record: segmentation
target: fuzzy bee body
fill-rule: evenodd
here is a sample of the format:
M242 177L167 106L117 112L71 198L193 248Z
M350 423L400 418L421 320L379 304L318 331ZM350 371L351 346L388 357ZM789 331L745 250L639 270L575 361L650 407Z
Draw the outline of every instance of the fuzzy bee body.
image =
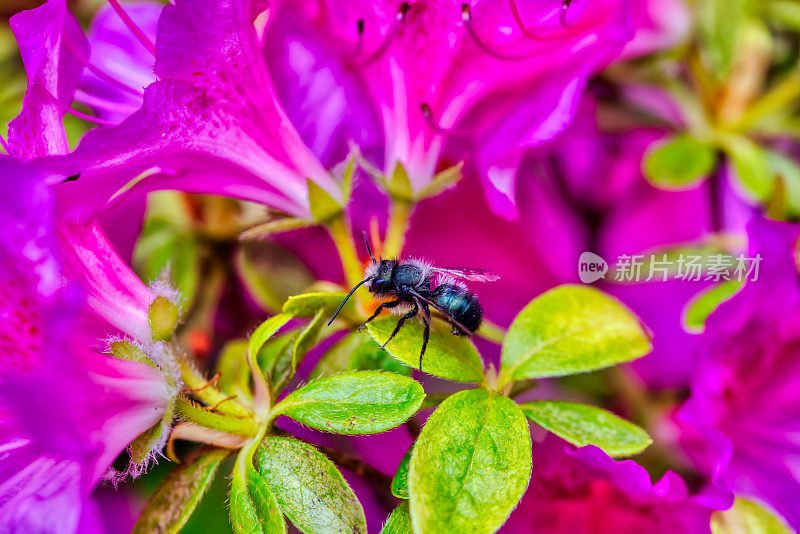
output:
M430 326L430 308L432 307L441 313L453 327L452 333L456 335L470 335L477 331L481 324L483 313L479 300L465 285L457 280L488 281L497 280L498 276L481 270L465 269L441 269L419 260L375 260L367 242L367 246L372 262L365 271L365 279L355 286L345 298L328 324L330 325L347 300L360 285L365 284L369 291L377 297L390 297L394 299L380 304L372 315L360 326L359 330L374 319L385 309L402 315L390 336L382 346L382 348L399 332L406 320L411 319L421 313L424 326L422 345L420 353L420 369L429 338Z

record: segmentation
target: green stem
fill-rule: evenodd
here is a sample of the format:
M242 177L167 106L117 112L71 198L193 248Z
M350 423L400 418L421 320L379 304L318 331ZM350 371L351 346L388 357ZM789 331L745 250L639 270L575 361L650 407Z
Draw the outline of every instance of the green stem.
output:
M252 412L242 405L236 399L226 400L230 397L221 392L208 381L185 356L179 356L179 361L181 373L181 377L185 385L190 389L193 396L199 399L209 406L217 406L216 410L222 413L237 417L252 417Z
M776 112L785 111L792 102L800 98L800 71L794 71L783 79L752 105L744 114L739 121L732 125L733 130L743 132L748 131L760 121Z
M390 214L386 232L386 238L384 242L382 254L388 258L395 258L399 257L404 245L405 237L410 224L410 218L413 211L413 204L404 200L392 199L390 209Z
M339 253L346 278L349 285L354 287L363 277L363 269L355 248L352 238L352 232L343 212L341 215L331 220L327 226L329 232Z
M176 414L184 420L193 422L201 426L231 434L246 436L255 436L259 431L259 424L252 418L239 418L218 414L198 405L183 397L178 397L176 405Z

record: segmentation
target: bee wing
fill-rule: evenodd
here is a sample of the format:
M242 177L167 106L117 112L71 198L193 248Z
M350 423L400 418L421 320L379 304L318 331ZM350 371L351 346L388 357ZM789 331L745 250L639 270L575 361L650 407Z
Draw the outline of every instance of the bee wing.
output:
M501 275L482 269L454 268L444 268L432 267L431 271L443 277L450 277L466 281L481 282L490 282L495 281L501 278Z

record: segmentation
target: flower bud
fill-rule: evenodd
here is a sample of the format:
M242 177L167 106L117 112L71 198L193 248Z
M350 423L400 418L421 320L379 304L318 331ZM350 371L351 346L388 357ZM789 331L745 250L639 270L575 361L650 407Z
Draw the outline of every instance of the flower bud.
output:
M152 333L152 337L154 341L165 341L171 339L180 316L180 310L176 304L164 296L157 296L151 303L148 310L148 320Z

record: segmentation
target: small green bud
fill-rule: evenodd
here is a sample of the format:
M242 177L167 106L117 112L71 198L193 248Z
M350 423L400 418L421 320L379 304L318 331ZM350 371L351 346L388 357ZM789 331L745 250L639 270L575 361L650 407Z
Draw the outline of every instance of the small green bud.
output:
M173 333L180 316L180 312L178 307L174 302L163 296L158 296L152 302L148 310L148 320L152 333L153 341L166 341L172 338Z

